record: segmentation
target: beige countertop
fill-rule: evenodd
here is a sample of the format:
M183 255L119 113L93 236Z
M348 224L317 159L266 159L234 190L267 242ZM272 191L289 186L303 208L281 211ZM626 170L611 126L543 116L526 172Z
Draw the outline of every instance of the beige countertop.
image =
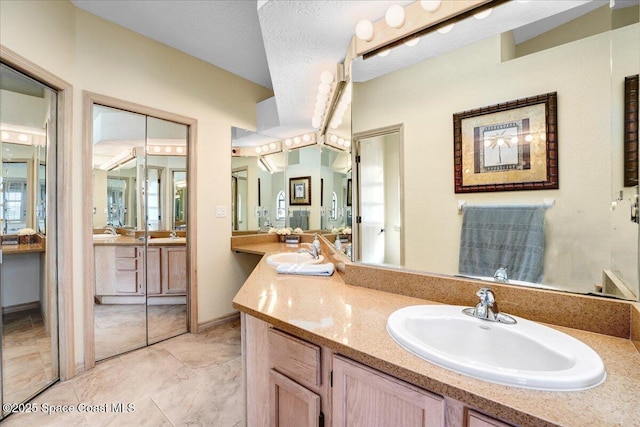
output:
M234 299L234 308L268 322L279 328L318 344L329 347L336 352L426 389L458 400L491 416L516 424L531 426L559 425L564 426L640 426L640 354L629 339L622 338L558 326L550 326L577 338L593 348L602 357L607 373L607 380L603 384L588 390L573 392L550 392L529 390L499 385L462 375L432 364L413 355L396 344L386 331L387 317L395 310L409 305L437 303L428 300L345 284L340 273L327 277L279 275L262 258ZM236 251L260 254L294 250L298 247L278 243L253 243L247 242L231 247Z
M141 241L136 238L127 236L115 236L112 238L107 238L93 239L94 246L143 246L145 241ZM174 239L168 238L152 238L148 240L149 246L186 246L186 240L183 238Z
M30 253L36 253L45 252L45 246L44 242L37 242L39 243L25 244L6 244L1 246L2 251L3 255L17 254Z

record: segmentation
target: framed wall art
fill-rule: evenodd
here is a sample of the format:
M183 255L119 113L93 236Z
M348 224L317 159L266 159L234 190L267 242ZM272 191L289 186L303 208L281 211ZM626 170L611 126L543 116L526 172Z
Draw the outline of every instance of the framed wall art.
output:
M455 193L555 189L559 188L557 124L557 94L554 92L453 114L454 140L454 169Z
M289 192L289 204L292 206L311 206L311 177L309 176L305 177L290 178L289 181L290 185Z
M639 163L639 150L638 127L639 119L638 110L639 96L638 92L639 84L639 75L625 77L624 100L624 187L630 187L638 185Z

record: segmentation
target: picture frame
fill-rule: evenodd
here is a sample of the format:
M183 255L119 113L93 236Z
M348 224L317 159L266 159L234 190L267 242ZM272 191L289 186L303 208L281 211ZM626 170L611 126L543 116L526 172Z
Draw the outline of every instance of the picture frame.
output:
M346 206L352 206L352 179L347 179L346 199Z
M289 178L289 204L292 206L311 206L311 176L305 177Z
M638 110L639 96L638 92L639 88L639 75L625 76L624 91L624 187L632 187L638 185L639 163L639 151L638 128L639 119Z
M557 93L553 92L453 114L454 143L454 173L455 193L465 193L554 189L559 189L558 139L557 124Z

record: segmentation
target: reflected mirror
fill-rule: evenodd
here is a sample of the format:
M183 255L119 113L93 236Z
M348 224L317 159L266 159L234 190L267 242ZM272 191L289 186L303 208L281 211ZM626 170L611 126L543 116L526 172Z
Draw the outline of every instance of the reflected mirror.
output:
M188 126L136 113L99 105L93 105L93 186L94 207L93 236L95 277L94 318L95 359L100 360L163 340L187 331L187 300L188 274L186 249L188 169L187 150Z
M358 58L352 63L353 101L352 123L354 135L365 134L396 125L402 125L403 155L400 176L404 184L404 268L451 275L459 274L461 236L466 207L543 206L543 253L536 258L543 268L543 277L540 284L523 284L589 294L606 293L633 299L638 299L638 225L630 221L631 205L639 187L623 187L623 132L624 78L640 71L640 35L638 1L616 1L612 10L608 1L574 2L508 2L497 7L483 20L471 18L459 22L447 33L434 31L425 35L415 47L397 46L385 57ZM493 191L459 194L454 193L453 114L553 92L557 93L559 190ZM363 193L369 182L362 182L359 190ZM519 283L516 276L509 283ZM364 221L364 207L360 206Z
M55 241L46 238L48 200L52 201L49 207L55 207L55 168L46 165L55 165L57 110L57 93L52 89L1 63L0 68L0 164L0 298L2 309L1 335L0 398L4 403L17 404L29 399L59 378L57 320L57 293L54 266L49 263L52 258L51 247L55 247Z

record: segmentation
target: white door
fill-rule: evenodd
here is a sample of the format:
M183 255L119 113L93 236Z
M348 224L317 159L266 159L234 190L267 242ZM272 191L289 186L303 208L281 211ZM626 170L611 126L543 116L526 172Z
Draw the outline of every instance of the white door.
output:
M359 161L359 184L358 188L359 212L361 219L359 233L361 261L366 263L396 265L401 265L401 227L399 145L400 137L397 131L388 134L361 139L358 146Z

